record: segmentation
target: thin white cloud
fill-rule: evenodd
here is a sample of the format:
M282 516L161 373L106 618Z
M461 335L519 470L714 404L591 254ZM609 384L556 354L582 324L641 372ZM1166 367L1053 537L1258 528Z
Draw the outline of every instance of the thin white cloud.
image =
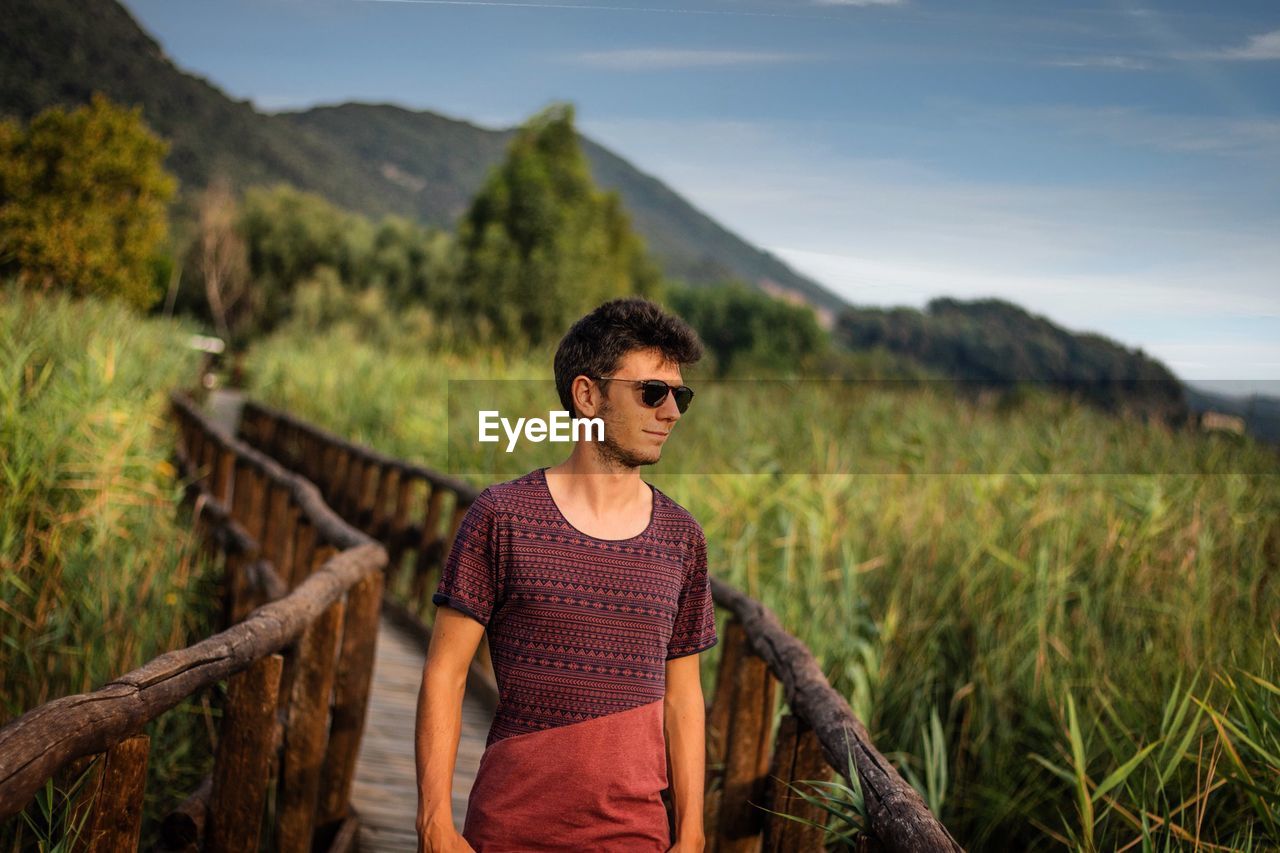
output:
M811 55L768 52L722 50L660 49L621 49L617 50L586 52L567 57L569 61L595 68L610 70L634 71L772 64L807 61L817 58Z
M1171 153L1206 154L1249 160L1259 178L1273 181L1280 177L1280 170L1275 167L1280 150L1280 117L1237 117L1229 115L1159 113L1131 106L1056 104L1007 107L957 100L948 102L957 123L998 133L1030 124L1057 128L1063 133L1086 138L1090 137L1107 143Z
M1145 70L1151 68L1151 64L1145 60L1127 56L1111 55L1107 56L1090 56L1064 57L1045 61L1041 64L1053 67L1113 70Z
M1201 51L1183 55L1182 58L1197 59L1239 61L1259 61L1280 60L1280 28L1250 37L1244 45L1210 51Z
M821 16L807 15L794 15L786 13L717 9L698 9L665 7L596 5L585 3L580 3L518 2L506 2L506 0L354 0L354 2L462 6L510 7L536 9L550 9L677 14L696 15L719 15L817 19Z

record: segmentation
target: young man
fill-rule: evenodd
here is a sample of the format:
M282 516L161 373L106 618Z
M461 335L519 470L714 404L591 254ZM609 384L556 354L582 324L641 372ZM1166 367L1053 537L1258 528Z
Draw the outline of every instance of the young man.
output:
M700 360L703 346L690 326L642 298L610 300L577 322L561 342L553 363L562 406L575 417L599 418L605 423L602 442L579 441L565 462L486 488L464 516L432 602L439 604L420 691L416 737L420 851L648 853L702 851L705 756L705 703L699 677L699 654L718 642L702 527L684 508L640 478L640 466L655 464L693 393L682 385L680 366ZM469 663L485 631L501 695L460 834L451 818L451 786L461 727L461 706ZM671 787L677 837L672 839L661 791Z

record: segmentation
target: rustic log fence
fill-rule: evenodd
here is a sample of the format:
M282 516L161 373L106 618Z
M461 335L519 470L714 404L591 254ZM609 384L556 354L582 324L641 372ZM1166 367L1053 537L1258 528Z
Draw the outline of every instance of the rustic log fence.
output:
M219 429L185 394L175 392L170 401L179 436L176 455L195 506L195 525L210 550L224 556L225 612L230 627L187 648L165 653L96 691L51 701L0 727L0 822L17 815L50 778L91 768L91 779L71 809L84 817L78 850L137 850L149 746L144 726L192 695L226 678L228 688L211 776L165 821L165 843L179 850L238 851L257 849L269 793L274 793L273 847L279 851L352 850L358 818L350 808L349 797L368 697L387 554L382 545L347 524L325 502L312 483Z
M866 729L826 679L807 647L786 631L768 607L713 577L712 588L716 605L730 613L724 633L716 685L707 711L707 788L704 819L708 852L737 853L748 851L820 851L827 815L788 788L798 780L832 781L834 771L846 776L851 761L863 794L870 832L859 836L862 849L897 851L957 851L961 848L911 787L875 748ZM466 484L355 444L292 415L254 401L244 403L239 430L243 440L316 483L331 504L353 525L385 544L391 556L387 583L423 621L429 621L429 594L463 516L480 491ZM493 691L493 669L483 642L476 663ZM789 712L782 716L774 733L774 709L780 684ZM817 823L817 827L769 813L778 810Z

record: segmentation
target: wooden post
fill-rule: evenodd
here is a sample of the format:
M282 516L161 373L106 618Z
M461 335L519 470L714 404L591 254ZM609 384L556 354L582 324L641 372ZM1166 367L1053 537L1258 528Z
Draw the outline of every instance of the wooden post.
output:
M259 659L247 669L229 679L228 696L224 710L213 776L205 851L210 852L257 850L262 820L271 754L271 744L282 660L278 653Z
M230 495L232 479L234 475L235 453L228 447L219 442L217 452L218 456L217 465L214 474L214 481L213 494L216 499L225 506L229 506L228 502Z
M463 503L460 496L455 494L455 503L448 530L444 538L444 546L441 552L441 562L452 548L457 535L461 522L469 508L471 504Z
M309 428L305 435L305 468L307 479L319 485L327 448Z
M272 563L279 573L285 548L283 536L291 500L290 490L284 484L267 482L266 513L263 523L264 529L260 538L261 546L261 555Z
M335 500L331 505L336 512L346 521L350 524L351 514L351 506L353 502L353 481L357 478L357 474L362 462L361 457L357 454L348 451L348 462L341 478L337 486Z
M412 503L414 486L417 480L406 472L397 471L396 502L387 538L389 558L385 588L394 591L398 589L397 583L403 567L405 548L404 540Z
M348 802L366 716L379 624L383 579L381 571L371 572L348 592L334 692L335 699L320 789L317 825L324 826L347 816Z
M317 810L320 775L325 754L330 697L333 686L337 647L342 628L344 604L339 599L306 629L300 641L297 670L292 684L277 800L276 825L276 850L286 853L297 851L307 853L311 850Z
M139 734L116 743L105 752L78 794L72 807L72 821L83 815L83 826L68 849L93 853L99 851L136 851L140 836L149 748L149 737ZM75 773L80 773L79 766L88 762L77 762Z
M777 683L762 658L746 652L739 661L733 672L732 688L734 693L724 764L724 773L718 826L714 830L717 835L716 850L720 853L756 853L760 848L763 812L756 806L763 803L765 775L768 769Z
M202 459L205 435L205 431L197 426L191 432L187 443L188 455L194 468L195 479L199 480L207 478L208 470L202 470Z
M265 473L255 465L250 465L247 470L248 492L246 504L246 516L242 523L251 538L261 546L264 540L264 532L266 528L267 498L267 491L269 484Z
M148 736L139 734L122 741L108 750L102 777L102 790L93 810L93 827L90 837L91 849L98 851L118 851L132 853L137 850L142 822L150 740Z
M290 500L284 513L282 522L277 523L278 557L275 561L276 571L285 588L286 592L292 589L292 580L296 558L297 532L302 515L300 508Z
M344 488L348 472L352 462L352 455L345 447L335 447L335 460L325 492L326 496L326 502L342 516L341 508Z
M258 421L259 432L257 436L257 445L264 453L275 458L279 458L279 450L276 432L278 424L277 418L264 414Z
M366 459L362 468L356 497L355 516L356 526L368 533L372 528L372 519L375 508L376 496L371 497L370 493L375 483L375 477L379 474L380 466L374 460Z
M232 552L227 554L225 561L225 584L226 590L225 619L227 624L236 624L250 609L249 604L251 600L247 590L246 567L256 556L252 554ZM251 510L250 466L238 456L234 463L234 475L232 483L232 502L230 508L230 518L243 525Z
M801 853L823 849L828 814L821 808L810 804L787 785L798 780L832 781L833 773L822 754L820 743L814 731L798 717L788 713L780 720L777 739L766 783L765 807L774 811L782 812L817 823L817 827L768 813L763 816L763 850L779 853ZM800 784L798 788L809 794L825 797L827 791Z
M389 516L389 504L396 491L399 481L400 473L398 469L392 466L383 465L378 468L377 486L372 511L369 523L369 532L371 536L380 540L385 540L388 534L387 523Z
M304 580L311 572L316 544L316 530L308 518L304 515L300 515L296 526L295 541L293 548L293 557L290 575L287 581L290 589L294 588Z
M734 695L734 675L741 660L747 652L745 631L740 620L732 616L726 623L722 643L722 651L711 705L707 715L706 743L707 747L707 780L704 799L704 823L707 853L714 853L716 848L728 737L733 711Z
M242 410L239 423L239 437L247 443L252 444L257 432L256 427L256 423L259 416L252 406L246 405Z
M430 569L441 557L440 551L443 544L443 538L439 530L445 490L435 485L428 483L429 495L427 501L426 515L424 520L409 594L410 605L416 607L424 596L430 577Z

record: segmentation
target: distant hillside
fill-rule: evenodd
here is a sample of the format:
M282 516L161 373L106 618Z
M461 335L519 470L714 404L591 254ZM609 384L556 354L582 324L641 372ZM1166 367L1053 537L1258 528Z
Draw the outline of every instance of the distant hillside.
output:
M1132 350L1098 334L1071 332L1012 303L997 299L966 301L944 298L931 300L923 311L905 308L890 309L852 308L837 318L836 336L852 349L880 348L909 357L954 379L985 385L1011 385L1018 382L1041 382L1058 389L1072 391L1110 411L1128 407L1179 423L1189 415L1182 383L1167 367L1138 349Z
M450 230L491 167L500 161L512 131L490 131L424 111L410 111L390 105L347 104L278 115L260 114L246 101L235 101L205 80L182 71L116 0L4 0L4 25L0 29L0 114L27 119L52 104L84 104L96 88L121 104L141 104L147 123L173 143L167 164L181 181L183 194L174 213L180 221L190 216L193 193L221 171L239 188L281 180L319 194L338 205L374 217L396 212ZM635 226L668 275L703 285L734 275L761 289L784 288L829 313L846 306L838 297L722 228L661 183L585 137L583 142L598 183L619 192Z

